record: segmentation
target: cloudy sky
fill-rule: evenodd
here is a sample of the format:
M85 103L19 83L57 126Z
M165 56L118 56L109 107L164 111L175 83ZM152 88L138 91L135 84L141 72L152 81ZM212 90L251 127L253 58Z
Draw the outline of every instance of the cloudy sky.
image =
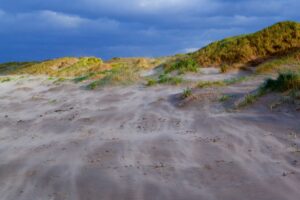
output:
M8 61L39 60L67 56L95 56L107 59L112 57L135 56L161 56L192 51L205 45L212 41L226 37L255 31L279 21L286 20L293 20L300 21L300 0L295 0L0 0L0 62Z

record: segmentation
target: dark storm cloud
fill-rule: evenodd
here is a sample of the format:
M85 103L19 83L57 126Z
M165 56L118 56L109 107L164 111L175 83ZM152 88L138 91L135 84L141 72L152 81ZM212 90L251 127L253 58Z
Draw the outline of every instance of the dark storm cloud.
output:
M0 40L1 44L0 51L0 61L17 60L32 60L66 56L78 56L91 55L107 58L118 56L158 56L190 51L194 50L214 40L233 35L255 31L273 23L284 20L300 20L298 10L300 3L295 0L267 0L263 1L251 0L173 0L76 0L24 0L20 1L14 0L0 0Z

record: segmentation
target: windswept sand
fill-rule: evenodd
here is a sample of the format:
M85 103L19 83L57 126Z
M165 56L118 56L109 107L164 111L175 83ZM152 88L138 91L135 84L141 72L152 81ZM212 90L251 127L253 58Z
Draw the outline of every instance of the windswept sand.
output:
M124 200L287 200L300 200L300 113L287 109L270 111L268 95L249 108L233 112L227 112L220 102L209 99L200 99L182 107L178 107L176 95L183 90L179 87L159 86L148 88L138 86L107 88L94 91L88 91L73 83L54 84L44 78L26 78L0 84L0 200ZM252 82L226 88L228 92L241 93L254 89L258 83Z

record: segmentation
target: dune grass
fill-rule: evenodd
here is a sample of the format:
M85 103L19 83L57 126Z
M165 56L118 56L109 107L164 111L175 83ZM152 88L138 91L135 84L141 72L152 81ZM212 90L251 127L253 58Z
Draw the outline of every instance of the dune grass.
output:
M12 71L11 70L11 74L23 74L38 75L42 75L57 76L57 71L67 66L69 66L79 61L78 60L77 58L73 58L65 57L66 58L61 58L50 60L40 62L22 66Z
M238 83L245 81L246 81L252 78L252 76L240 76L242 77L237 77L223 80L215 81L200 81L198 82L196 87L200 88L215 87L222 87Z
M164 74L166 73L162 74L157 78L159 79L148 79L148 81L146 85L148 86L152 86L157 84L161 84L178 85L185 81L179 76L172 76L168 74Z
M232 99L232 95L225 94L223 95L219 98L220 103L221 102L225 102L229 100L231 97Z
M264 85L264 88L268 90L274 91L283 92L291 90L300 90L300 72L287 72L283 73L280 73L277 79L267 79Z
M183 82L183 79L180 77L176 76L172 76L165 74L163 74L159 76L158 83L162 84L166 84L177 85Z
M10 77L0 77L0 83L3 83L8 82L12 80Z
M300 50L299 50L295 52L279 58L275 58L265 62L261 64L256 67L256 73L259 74L279 73L286 71L299 71L300 69Z
M286 22L281 22L255 33L251 34L228 38L212 43L196 52L190 55L193 58L197 61L199 65L204 66L215 66L228 65L232 67L236 67L241 65L250 64L258 64L263 61L273 56L279 56L288 52L293 51L300 48L300 24L296 22L288 21L284 21Z
M188 88L184 89L182 94L182 98L184 98L184 99L189 97L193 95L192 90L191 88Z
M46 75L54 77L72 77L79 76L91 72L102 71L102 60L97 58L91 57L74 58L70 57L64 57L66 58L61 58L39 62L26 62L22 63L22 62L5 63L0 65L0 73L3 74L17 75L19 74L42 75Z
M4 75L8 75L13 73L17 70L21 68L25 68L30 66L36 64L36 62L7 62L9 63L4 63L0 64L0 74Z
M244 107L257 101L258 98L264 95L269 92L288 92L289 96L296 97L300 90L300 72L284 72L279 74L277 78L278 79L268 79L255 91L251 93L247 94L241 102L239 102L238 107Z
M182 60L176 61L173 63L169 63L165 64L164 68L165 72L165 73L169 73L173 71L177 71L179 75L180 74L184 74L188 72L198 72L199 66L197 62L193 59L190 57L186 57L188 58L183 58Z
M99 87L107 86L108 85L112 86L123 85L129 85L135 83L141 79L139 74L140 70L140 68L127 66L128 65L115 65L111 70L107 70L103 72L103 77L87 85L88 90L89 89L95 89Z
M251 93L245 95L243 99L239 102L238 103L236 106L238 108L240 108L245 107L254 103L255 102L261 97L267 93L267 89L265 87L265 83L263 84L256 89L256 90L251 92Z
M79 61L69 66L57 71L57 76L64 77L71 77L83 75L92 72L101 71L102 69L101 70L102 63L103 63L101 59L93 57L84 57L77 60Z

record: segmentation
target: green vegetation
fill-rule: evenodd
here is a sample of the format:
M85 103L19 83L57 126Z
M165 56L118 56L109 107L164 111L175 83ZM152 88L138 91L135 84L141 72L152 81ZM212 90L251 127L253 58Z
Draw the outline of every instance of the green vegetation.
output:
M17 75L21 74L40 75L45 75L49 76L49 80L52 80L56 83L72 78L74 82L78 83L87 80L94 80L92 83L88 85L88 88L93 88L106 85L119 85L130 84L140 80L139 72L143 69L151 69L160 65L170 59L169 57L157 58L115 58L105 63L103 63L101 59L93 57L84 57L80 58L64 57L66 58L61 58L39 62L13 62L0 64L0 73L6 75Z
M52 83L57 84L62 83L63 82L67 80L68 79L62 77L57 79Z
M123 65L130 66L135 68L144 69L151 69L160 65L170 58L114 58L108 61L107 60L107 64L114 65Z
M102 87L108 85L114 86L119 85L127 85L132 84L140 80L140 78L139 73L140 69L136 67L130 67L126 65L115 65L111 70L107 70L103 72L103 77L95 81L94 81L87 86L88 89L94 89L98 87Z
M148 81L146 85L148 86L152 86L158 84L163 84L178 85L183 82L183 79L181 77L175 76L171 76L168 74L161 74L156 81L156 79L148 79Z
M164 66L165 72L165 73L169 73L173 71L178 71L178 74L183 74L187 72L197 72L199 67L197 63L194 59L187 57L189 58L185 58L174 63L169 63Z
M84 74L92 72L100 71L102 70L101 65L102 67L102 60L98 58L90 57L83 57L85 58L80 58L77 62L73 64L58 71L57 74L58 76L69 77L79 76Z
M226 86L225 82L223 81L200 81L197 83L197 87L200 88L215 87L219 87Z
M10 74L14 72L18 69L21 68L25 68L34 64L36 64L36 62L7 62L9 63L4 63L0 64L0 74L5 75L6 75Z
M251 93L246 95L241 102L238 103L237 107L244 107L248 105L252 104L257 101L258 98L266 94L267 91L266 90L264 86L260 86L257 90Z
M220 69L221 73L225 73L229 71L230 68L229 65L224 64L220 66Z
M193 58L197 61L199 65L204 66L217 66L228 65L232 67L237 67L248 64L256 65L274 56L281 56L294 51L300 48L300 24L295 22L287 21L285 22L281 22L255 33L236 37L227 38L223 40L212 43L196 52L190 55Z
M244 98L238 105L238 107L243 107L253 103L260 97L267 93L269 91L285 92L289 92L289 95L294 98L298 98L300 87L300 72L283 72L285 73L280 73L277 79L273 80L274 79L268 79L254 92L250 94L247 94Z
M220 102L225 102L229 100L232 96L230 95L224 94L226 95L221 96L219 99Z
M249 80L250 78L251 80L251 76L241 76L243 77L238 77L224 80L216 81L200 81L197 83L197 87L199 88L216 87L221 87L230 85L245 81Z
M146 86L150 86L148 87L153 86L157 84L157 80L152 79L148 79L148 81L146 85Z
M79 61L78 60L77 58L60 58L58 59L50 60L37 63L30 64L21 66L10 72L12 74L23 74L38 75L42 75L57 76L56 73L61 69L67 66L69 66Z
M72 80L76 83L77 83L87 80L92 76L93 76L94 73L89 73L89 74L77 77Z
M256 73L260 74L273 73L280 73L286 71L296 71L300 70L300 50L285 56L279 58L275 58L265 62L261 64L256 67Z
M274 91L283 92L291 90L300 90L300 72L296 73L297 72L286 72L284 73L280 73L277 79L276 80L270 79L266 80L265 85L264 83L264 88L268 90Z
M158 83L162 84L166 84L177 85L183 82L183 79L180 77L175 76L173 77L167 74L163 74L159 76Z
M82 75L91 72L99 71L103 70L102 63L101 59L91 57L75 58L67 57L65 58L61 58L50 60L39 62L24 62L16 63L18 62L10 63L5 63L0 65L0 73L13 75L18 74L43 75L46 75L54 77L72 77Z
M0 77L0 83L8 82L12 80L10 77Z
M182 94L183 99L184 98L188 98L188 97L192 96L192 89L191 88L188 88L184 89L184 90Z

